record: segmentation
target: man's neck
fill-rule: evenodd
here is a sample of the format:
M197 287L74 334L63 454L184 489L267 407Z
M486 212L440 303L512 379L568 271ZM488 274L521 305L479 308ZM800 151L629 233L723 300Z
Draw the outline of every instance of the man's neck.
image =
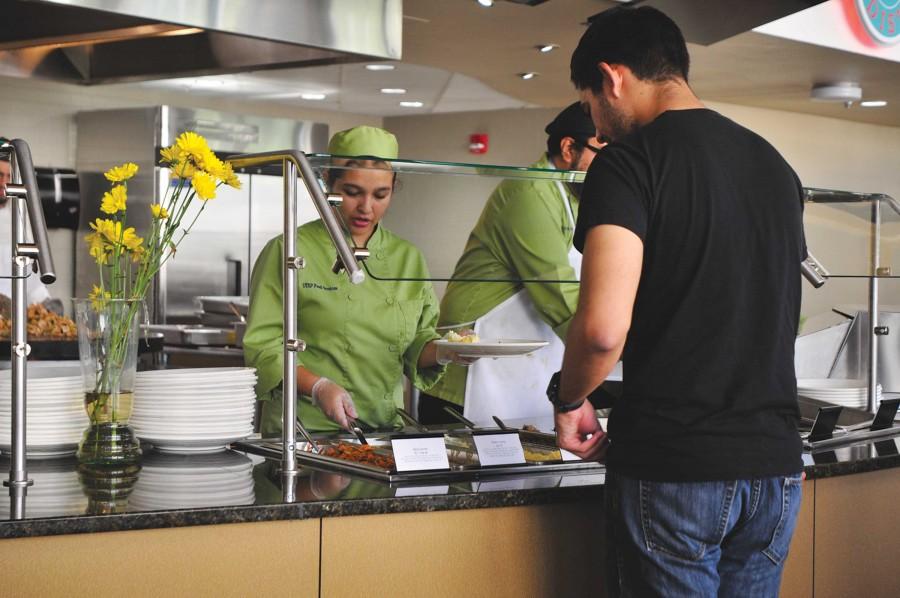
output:
M659 83L646 83L646 100L637 114L638 122L642 125L648 124L653 121L664 112L675 110L702 109L706 106L699 100L684 80L678 80Z

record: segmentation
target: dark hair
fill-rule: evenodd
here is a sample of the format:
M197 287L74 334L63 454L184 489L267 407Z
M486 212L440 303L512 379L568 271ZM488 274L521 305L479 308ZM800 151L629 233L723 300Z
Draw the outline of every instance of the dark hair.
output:
M361 168L363 162L371 162L375 164L383 164L389 168L389 163L381 158L370 156L359 156L348 160L340 166L342 168L329 168L325 171L324 176L327 187L330 191L343 175L345 170L351 169L354 167ZM393 172L392 185L396 185L397 173Z
M678 26L668 16L653 7L645 6L636 8L618 7L599 13L589 20L590 24L573 53L570 64L571 80L577 89L589 89L597 93L602 89L603 73L598 67L598 63L618 64L628 67L639 80L661 82L680 78L687 82L690 60L684 38Z
M0 161L6 162L10 162L11 161L11 157L8 153L0 152Z

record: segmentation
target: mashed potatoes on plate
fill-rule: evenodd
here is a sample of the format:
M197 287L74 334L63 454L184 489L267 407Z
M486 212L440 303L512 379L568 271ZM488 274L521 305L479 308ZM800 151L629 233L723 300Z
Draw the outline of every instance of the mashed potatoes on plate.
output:
M474 330L468 329L466 330L462 330L458 332L451 330L445 335L444 340L456 343L475 343L479 341L479 338Z

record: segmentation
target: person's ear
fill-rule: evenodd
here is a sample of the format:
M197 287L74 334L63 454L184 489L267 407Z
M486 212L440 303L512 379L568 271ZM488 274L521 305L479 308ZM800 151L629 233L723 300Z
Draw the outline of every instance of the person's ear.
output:
M603 88L605 93L608 90L612 97L616 99L621 98L624 79L623 65L611 64L604 62L599 62L598 67L604 75Z
M567 136L561 138L560 143L560 156L565 164L572 164L573 160L575 139L571 137Z

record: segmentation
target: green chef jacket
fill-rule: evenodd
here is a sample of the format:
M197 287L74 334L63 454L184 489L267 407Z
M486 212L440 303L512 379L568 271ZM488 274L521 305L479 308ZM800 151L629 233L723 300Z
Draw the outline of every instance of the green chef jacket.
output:
M382 428L399 423L395 409L403 404L402 377L404 373L419 389L428 390L444 372L443 366L419 370L417 362L424 345L439 336L435 331L438 315L436 297L431 282L402 282L380 281L368 276L362 284L352 285L345 272L334 274L331 269L337 254L321 220L302 225L297 231L297 255L305 257L306 267L297 272L298 337L306 342L306 351L297 354L297 362L316 374L328 377L351 393L359 418L365 422ZM258 369L257 396L263 402L261 431L265 435L280 434L282 414L281 385L283 377L282 274L283 235L268 242L254 265L251 280L249 321L243 341L246 364ZM367 244L371 254L367 262L368 269L378 277L429 278L423 255L417 248L379 225ZM340 429L304 396L300 396L297 412L306 428L316 431L331 431Z
M578 213L578 199L564 186L566 198L561 198L557 184L550 180L524 179L507 179L496 188L489 198L454 270L453 278L514 280L529 279L570 280L575 283L460 282L450 281L441 302L440 326L450 326L473 321L483 316L524 287L543 320L564 340L577 304L578 292L577 275L569 264L568 255L573 243L573 226L563 200L568 201L575 219ZM451 365L443 379L429 390L430 394L459 405L464 403L467 371L463 366ZM553 169L546 154L532 168Z

